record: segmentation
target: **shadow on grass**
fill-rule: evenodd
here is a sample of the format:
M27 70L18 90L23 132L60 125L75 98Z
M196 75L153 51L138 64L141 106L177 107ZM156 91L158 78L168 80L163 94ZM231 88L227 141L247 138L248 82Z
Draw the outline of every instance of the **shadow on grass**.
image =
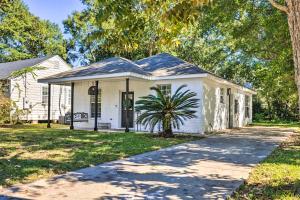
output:
M253 134L241 132L238 134L212 136L204 140L192 142L182 145L173 147L159 152L151 152L126 159L104 164L96 167L88 168L83 169L51 178L46 181L46 185L37 185L33 184L32 187L41 187L37 194L34 194L36 198L43 195L43 191L57 186L66 181L74 188L78 183L80 188L88 194L93 194L93 191L89 191L89 184L97 183L101 183L124 189L122 193L117 195L114 191L106 190L101 196L93 199L125 199L134 197L143 199L151 197L156 198L168 199L167 194L170 198L187 199L214 199L223 198L227 195L235 188L242 183L242 179L231 171L224 173L216 172L218 166L233 166L234 170L247 169L262 160L264 156L271 152L275 144L279 144L277 137L282 137L284 134L279 130L271 129L269 135L266 133L262 134L263 130L253 129ZM116 137L118 134L112 134L109 140L102 139L97 142L106 142L101 146L95 145L75 149L73 153L69 158L69 162L78 167L81 160L82 165L95 162L98 163L105 161L113 160L131 155L153 150L171 142L175 145L174 139L164 139L142 134L119 134L123 137ZM205 161L219 164L206 169L201 162L205 165ZM13 192L23 187L13 187L7 189ZM206 170L203 174L201 170ZM105 137L110 134L104 134ZM67 195L58 193L58 195Z
M234 199L286 199L284 198L300 199L300 135L293 135L290 139L283 143L266 159L253 171L248 181L243 185L240 188L233 196Z
M47 177L47 174L58 174L86 167L92 165L110 161L149 151L157 150L161 148L193 140L201 139L202 138L186 135L179 135L174 138L166 139L156 137L150 134L120 133L116 133L110 134L91 131L75 131L56 129L47 129L27 125L25 126L19 126L12 129L0 129L0 185L7 186L20 182L28 182L27 177L41 176L36 178Z
M286 182L288 183L282 182L278 185L266 184L252 184L241 186L239 190L233 196L234 199L245 200L254 199L252 200L259 199L285 199L289 197L294 199L296 198L300 198L300 180L294 180L296 181Z

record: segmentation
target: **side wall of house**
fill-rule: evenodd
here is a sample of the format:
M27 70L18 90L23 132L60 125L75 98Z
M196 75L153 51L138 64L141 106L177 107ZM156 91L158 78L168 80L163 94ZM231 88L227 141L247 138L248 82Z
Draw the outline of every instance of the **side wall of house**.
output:
M39 120L47 120L47 102L45 103L42 102L43 97L42 93L43 87L47 87L47 84L38 83L37 80L41 78L56 74L70 69L70 66L65 63L59 56L55 56L37 65L46 69L39 70L35 71L36 77L34 78L30 73L26 77L26 89L25 86L25 78L20 77L11 80L11 88L10 94L11 98L16 104L19 110L20 109L25 111L21 119L24 120L36 121ZM63 115L69 111L70 107L69 97L70 93L70 86L65 86L51 85L51 120L58 120L59 116ZM28 100L28 108L24 109L24 104L24 100Z
M151 93L150 87L155 86L159 84L171 84L171 89L173 94L177 89L177 88L183 84L187 84L187 89L197 93L197 98L201 99L199 102L199 107L196 114L198 118L187 120L186 123L181 128L180 130L173 130L178 132L203 133L204 131L202 127L203 122L202 111L203 106L202 105L202 83L200 79L184 79L172 80L158 81L134 80L130 79L129 86L130 84L130 91L134 91L134 101L137 101L141 96L145 96ZM116 129L121 128L121 96L122 92L125 92L125 79L123 80L99 80L99 87L101 90L101 116L98 121L101 123L111 123L111 128ZM74 112L83 112L88 113L89 118L87 122L75 122L74 125L77 129L83 128L87 128L92 129L94 126L94 118L91 118L91 112L90 97L88 94L88 88L94 85L95 81L82 81L80 82L75 82L74 101ZM146 131L150 129L139 125L138 128L135 122L134 130ZM134 112L134 122L136 119L138 113ZM158 130L156 127L156 131Z
M209 132L229 128L229 122L229 116L233 127L241 127L246 125L252 122L252 95L244 91L222 84L216 82L208 79L203 79L203 88L204 94L203 92L204 106L203 112L204 118L204 126L205 132ZM249 117L246 117L245 112L245 95L249 96ZM231 94L230 101L227 92L227 88L231 88ZM239 101L238 102L238 108L235 114L235 100ZM223 88L223 95L221 95L221 88ZM230 103L230 108L231 108L229 113L229 101ZM223 101L221 101L221 96L223 96Z

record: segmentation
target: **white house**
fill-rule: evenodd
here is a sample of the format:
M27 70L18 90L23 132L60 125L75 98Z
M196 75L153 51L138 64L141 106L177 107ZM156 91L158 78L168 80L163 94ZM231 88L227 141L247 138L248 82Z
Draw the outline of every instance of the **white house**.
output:
M22 120L31 121L40 121L48 119L48 85L43 83L38 83L37 79L43 78L55 74L70 70L71 68L61 57L56 55L57 56L48 56L40 58L29 59L12 62L0 63L0 80L6 88L7 96L16 103L17 108L24 111L21 117ZM50 120L57 120L67 112L70 110L71 100L71 91L69 86L62 86L56 85L51 88L50 92L52 93L51 100L52 109L50 115ZM25 71L31 67L37 69L32 72L36 75L34 77L32 73L25 73L24 75L16 77L12 75L17 71Z
M200 100L199 107L196 114L197 118L186 121L184 125L176 132L201 133L235 127L240 127L252 122L252 96L256 92L226 80L206 71L195 65L182 60L176 57L163 53L134 62L124 58L116 57L104 60L93 64L87 67L78 68L39 80L39 82L51 85L72 85L72 112L75 116L71 120L71 128L79 129L92 128L96 129L101 128L122 129L127 127L136 131L148 131L142 126L135 123L138 113L134 109L134 103L139 97L147 95L151 92L149 87L156 86L161 87L165 93L172 93L180 86L184 84L192 91L197 93L197 96ZM128 110L122 105L127 97L133 105L129 106ZM96 108L98 104L98 114L96 115ZM94 100L98 97L98 103ZM98 95L95 94L98 88Z

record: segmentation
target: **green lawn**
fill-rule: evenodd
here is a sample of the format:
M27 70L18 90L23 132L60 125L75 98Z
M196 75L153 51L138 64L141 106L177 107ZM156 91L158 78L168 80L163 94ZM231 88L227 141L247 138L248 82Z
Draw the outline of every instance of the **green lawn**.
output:
M300 199L300 134L298 133L285 142L281 145L266 159L252 171L249 178L246 182L237 192L231 199L285 199ZM272 123L268 125L286 127L291 128L295 128L295 130L299 130L300 126L296 123L282 123L278 124ZM262 125L266 126L266 122L258 124L253 125Z
M53 129L47 129L45 124L39 125L25 125L12 128L0 128L0 185L7 186L20 182L24 183L77 169L101 163L118 159L145 152L159 149L165 147L193 140L202 138L198 136L179 135L174 138L169 139L159 138L152 134L124 133L103 133L91 131L69 131L66 126L53 125Z
M251 125L260 126L280 127L289 128L294 128L300 130L300 122L292 121L281 121L276 120L272 121L261 121L255 122Z

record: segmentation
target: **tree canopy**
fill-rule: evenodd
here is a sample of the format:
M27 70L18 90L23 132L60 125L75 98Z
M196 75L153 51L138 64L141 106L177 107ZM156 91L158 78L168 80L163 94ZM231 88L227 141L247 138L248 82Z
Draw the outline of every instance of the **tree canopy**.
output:
M46 20L42 20L30 13L27 6L20 0L2 0L0 3L0 62L6 62L13 61L47 55L52 55L56 54L66 58L66 44L63 38L63 36L58 26Z
M274 118L295 118L297 107L297 92L293 77L294 72L293 67L292 50L286 17L283 13L273 8L268 0L237 0L233 1L223 0L213 1L207 5L202 5L201 2L211 2L209 1L158 1L154 4L146 0L113 1L83 0L86 7L85 11L73 13L64 23L66 32L72 35L68 43L69 55L70 60L79 58L83 64L97 61L115 55L123 56L130 59L137 59L161 52L168 52L181 58L194 63L225 78L233 80L237 83L255 88L259 92L255 104L255 109L260 111L265 117ZM186 2L194 4L193 9L187 7Z

